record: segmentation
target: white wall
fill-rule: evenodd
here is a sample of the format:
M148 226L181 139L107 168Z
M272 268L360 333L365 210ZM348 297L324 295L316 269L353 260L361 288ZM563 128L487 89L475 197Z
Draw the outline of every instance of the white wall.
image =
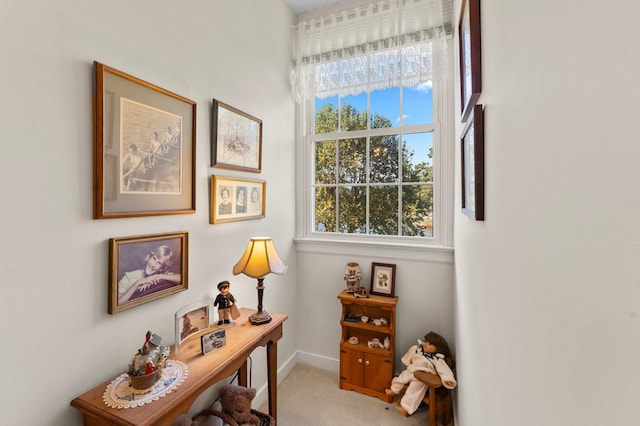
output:
M486 222L475 222L457 212L455 225L456 269L456 335L458 370L457 423L465 426L560 425L632 425L640 419L637 397L640 390L640 322L640 289L637 266L640 243L638 220L640 171L637 160L640 155L637 77L640 73L637 17L640 12L640 3L629 0L615 2L570 0L527 2L481 1L483 89L480 101L485 107Z
M266 278L265 309L290 314L279 348L280 365L295 354L295 327L296 268L293 242L294 204L291 198L294 183L293 126L294 107L289 81L291 66L290 27L294 18L283 0L153 1L0 1L0 116L3 122L0 149L1 208L0 213L0 272L3 294L0 300L0 318L3 342L0 357L4 388L0 402L0 424L63 425L81 424L79 413L68 405L72 398L123 372L148 329L160 334L167 345L174 342L174 314L181 306L216 294L215 283L228 278L240 305L254 308L257 304L255 281L243 276L233 277L230 269L240 256L250 235L271 235L290 270L286 275ZM92 64L95 59L197 102L196 215L186 215L92 221ZM107 314L108 238L169 232L189 231L189 290L112 316ZM263 172L258 175L210 168L210 99L216 98L264 120ZM267 179L267 218L256 220L209 226L208 178L212 173ZM261 388L266 381L263 350L253 358L253 387Z

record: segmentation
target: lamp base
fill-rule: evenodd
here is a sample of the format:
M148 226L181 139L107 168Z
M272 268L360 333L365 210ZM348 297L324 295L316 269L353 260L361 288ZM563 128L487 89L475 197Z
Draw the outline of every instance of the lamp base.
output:
M260 311L251 315L249 318L250 323L254 325L257 325L269 323L272 319L270 315L265 311Z

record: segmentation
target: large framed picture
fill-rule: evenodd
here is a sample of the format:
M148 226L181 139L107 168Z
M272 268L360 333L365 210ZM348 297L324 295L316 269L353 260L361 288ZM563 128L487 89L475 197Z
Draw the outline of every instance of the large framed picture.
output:
M480 0L463 0L458 29L459 40L460 82L461 106L461 118L462 124L466 122L482 90L481 63Z
M461 140L461 167L462 175L461 179L462 185L461 191L462 195L462 209L464 213L480 221L484 220L484 114L482 105L476 105L473 109L472 113L464 128Z
M110 261L109 276L109 296L108 313L114 314L154 300L186 290L188 286L188 233L184 232L163 234L117 238L110 239L109 257Z
M192 303L181 308L175 314L175 353L178 353L179 346L190 337L209 328L213 319L212 315L213 309L213 299L205 299L200 301Z
M394 297L395 293L395 283L396 265L394 264L379 263L373 262L372 265L371 275L370 294L371 294L389 297Z
M100 219L158 215L195 213L195 139L196 103L183 97L103 64L95 61L94 134L94 219Z
M214 99L212 111L212 124L211 165L215 167L253 172L257 173L261 171L262 137L262 121L259 119Z
M210 184L211 196L211 206L210 223L214 224L250 219L265 218L265 213L266 183L264 180L235 178L212 175Z

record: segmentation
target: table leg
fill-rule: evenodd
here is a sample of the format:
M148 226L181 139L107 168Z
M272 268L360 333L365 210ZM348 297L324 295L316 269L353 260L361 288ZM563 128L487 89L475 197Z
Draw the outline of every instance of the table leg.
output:
M238 371L238 383L240 386L247 387L248 383L248 373L247 375L248 367L247 361L246 359Z
M268 382L269 414L273 417L277 425L277 342L268 342L266 346L267 358Z

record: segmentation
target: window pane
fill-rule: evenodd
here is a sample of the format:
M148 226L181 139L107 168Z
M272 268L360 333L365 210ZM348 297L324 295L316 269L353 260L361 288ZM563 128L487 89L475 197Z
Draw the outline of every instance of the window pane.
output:
M403 182L433 182L433 136L432 132L421 133L408 134L402 135L403 147Z
M363 93L356 96L348 96L341 99L341 115L340 119L341 131L366 130L367 128L367 93Z
M317 232L336 232L336 188L332 187L331 188L323 187L321 188L316 188L315 195L315 228Z
M413 125L424 124L428 124L433 122L433 103L432 82L430 81L410 88L403 88L403 95L402 107L403 115L403 124L409 124Z
M398 147L399 135L391 135L387 136L370 137L370 183L385 183L398 182L399 176L398 153Z
M336 141L324 141L322 142L316 142L315 147L316 147L315 154L315 175L316 183L323 184L336 184L336 164L337 146Z
M344 187L339 189L339 232L346 233L366 233L366 189L363 187Z
M433 237L433 185L428 185L411 185L403 187L403 210L402 214L403 218L402 236L416 236Z
M371 92L371 128L385 128L394 127L400 125L400 88L390 88L388 89Z
M315 106L316 128L315 133L320 134L334 132L338 130L338 96L331 97L322 99L316 98L315 102Z
M357 138L355 139L344 139L339 141L339 152L338 156L339 168L339 183L365 183L365 166L366 138Z
M370 216L369 233L380 235L398 235L398 186L382 186L380 187L372 187L370 190L370 197L369 210Z

